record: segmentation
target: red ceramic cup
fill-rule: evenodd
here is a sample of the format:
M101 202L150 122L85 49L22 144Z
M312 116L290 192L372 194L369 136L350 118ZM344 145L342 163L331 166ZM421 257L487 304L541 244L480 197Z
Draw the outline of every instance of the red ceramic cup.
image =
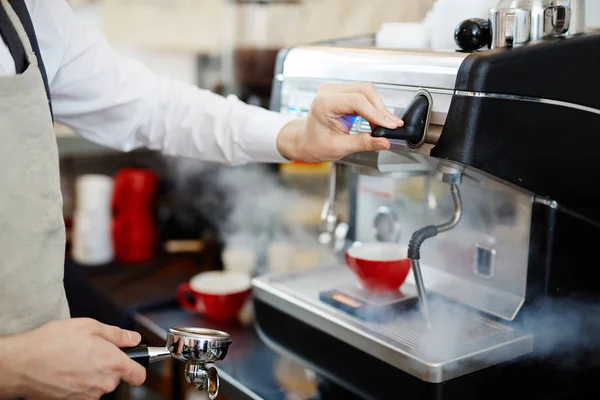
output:
M208 319L223 323L230 322L236 319L251 292L251 282L248 275L239 273L231 272L212 271L202 273L195 276L188 282L180 284L177 289L177 300L184 309L191 312L202 314Z
M378 292L393 292L398 291L406 279L411 267L405 248L397 244L389 243L371 243L355 245L346 251L345 255L345 259L348 266L357 276L363 287L368 290Z

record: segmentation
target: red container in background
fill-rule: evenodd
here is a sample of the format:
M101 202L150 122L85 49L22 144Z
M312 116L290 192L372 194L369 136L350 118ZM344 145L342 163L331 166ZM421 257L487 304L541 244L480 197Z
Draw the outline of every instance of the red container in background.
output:
M150 261L155 257L157 242L157 230L154 218L153 205L158 187L158 177L153 171L139 168L123 168L115 176L112 203L113 213L112 230L115 258L117 262L125 264L135 264Z

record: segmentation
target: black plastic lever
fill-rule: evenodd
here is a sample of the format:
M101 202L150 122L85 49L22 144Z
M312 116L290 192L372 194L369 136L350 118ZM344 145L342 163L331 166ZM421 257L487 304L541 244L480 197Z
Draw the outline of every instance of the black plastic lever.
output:
M402 118L404 122L404 126L394 129L390 129L379 126L375 127L372 131L372 137L381 137L389 139L404 140L411 144L415 145L421 142L426 132L430 103L430 99L426 96L420 93L413 101L406 110Z
M122 349L131 359L137 362L144 367L147 367L149 364L150 356L147 345L139 345L132 348Z

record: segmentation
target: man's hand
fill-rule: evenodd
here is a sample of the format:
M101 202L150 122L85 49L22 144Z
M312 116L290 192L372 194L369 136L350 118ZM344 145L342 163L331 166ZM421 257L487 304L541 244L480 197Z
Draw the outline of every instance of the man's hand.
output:
M49 323L31 332L0 339L0 387L1 391L0 395L19 396L29 399L61 399L94 400L115 390L121 380L138 387L145 381L146 371L143 367L129 358L120 348L132 347L138 345L141 339L139 334L103 324L90 319L72 319Z
M334 161L354 152L387 150L391 146L386 138L372 138L369 133L364 133L349 135L349 129L342 119L343 117L359 115L367 120L373 125L382 126L393 129L403 125L402 120L389 112L375 86L369 83L335 83L323 85L314 99L307 119L303 121L294 121L287 124L280 132L277 141L277 148L283 156L289 159L312 162L329 161Z

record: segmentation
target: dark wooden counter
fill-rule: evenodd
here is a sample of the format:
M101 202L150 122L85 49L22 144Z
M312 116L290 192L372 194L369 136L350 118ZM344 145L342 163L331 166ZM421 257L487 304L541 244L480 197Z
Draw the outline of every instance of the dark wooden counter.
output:
M216 366L221 374L221 392L227 399L258 399L277 400L286 398L286 393L276 380L275 367L278 356L260 340L252 326L243 326L238 323L226 326L215 324L182 310L175 301L174 293L178 284L188 280L200 271L195 262L182 257L158 260L147 264L134 266L110 265L99 267L83 267L70 260L66 261L65 283L73 317L91 317L107 323L138 331L142 334L144 343L154 346L164 345L167 328L178 325L199 326L227 331L232 336L233 344L225 361ZM183 399L185 391L191 389L184 381L180 363L174 361L149 370L147 384L164 397L175 400Z

